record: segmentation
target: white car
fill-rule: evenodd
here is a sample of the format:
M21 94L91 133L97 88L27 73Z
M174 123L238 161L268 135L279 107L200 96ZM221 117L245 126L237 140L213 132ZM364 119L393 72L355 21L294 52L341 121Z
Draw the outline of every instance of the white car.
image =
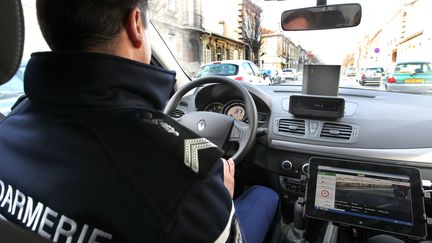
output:
M347 77L355 77L357 73L355 68L351 67L349 67L345 69L344 75Z
M246 60L225 60L223 61L217 61L209 63L202 65L198 71L194 74L193 79L204 77L211 75L225 76L233 79L239 81L248 82L257 85L269 85L271 84L269 80L265 81L259 69L253 62Z
M291 80L296 80L298 79L298 75L296 70L295 69L287 68L282 70L283 72L283 79L286 80L290 79Z

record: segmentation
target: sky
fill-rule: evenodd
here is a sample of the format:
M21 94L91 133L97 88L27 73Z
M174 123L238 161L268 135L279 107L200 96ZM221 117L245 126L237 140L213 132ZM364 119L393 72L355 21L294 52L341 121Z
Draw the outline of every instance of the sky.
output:
M355 51L355 49L367 33L371 34L375 32L387 21L393 16L405 0L360 0L356 1L340 0L327 0L327 4L334 4L358 2L362 7L362 20L359 26L350 28L333 30L305 31L285 32L286 36L293 40L296 44L300 44L303 48L319 56L321 60L328 64L341 64L346 55ZM316 0L296 0L274 1L255 0L255 2L263 8L263 26L273 30L281 30L280 25L280 15L284 10L314 6L316 5Z

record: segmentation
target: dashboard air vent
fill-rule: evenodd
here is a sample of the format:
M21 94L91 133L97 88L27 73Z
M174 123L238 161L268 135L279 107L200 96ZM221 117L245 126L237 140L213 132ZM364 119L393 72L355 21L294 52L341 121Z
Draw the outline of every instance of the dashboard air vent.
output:
M169 114L171 117L178 118L182 117L185 113L183 111L176 109L172 109L174 110L171 110Z
M321 138L339 139L344 140L350 140L352 133L352 126L343 124L331 123L325 122L320 135Z
M299 135L304 135L305 133L305 122L304 120L292 119L281 119L280 121L279 119L278 131L281 132Z

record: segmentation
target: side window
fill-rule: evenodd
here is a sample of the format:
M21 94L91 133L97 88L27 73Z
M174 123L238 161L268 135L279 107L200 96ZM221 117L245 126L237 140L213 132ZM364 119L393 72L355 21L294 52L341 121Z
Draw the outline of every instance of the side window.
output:
M432 74L432 66L429 62L427 65L426 63L424 69L425 69L427 74Z
M195 62L199 62L199 53L198 44L196 40L192 39L188 41L188 60L190 63Z
M253 63L248 63L251 67L253 71L255 77L256 76L260 76L260 72L258 67Z
M210 63L212 59L212 58L211 54L212 50L210 45L206 45L204 52L204 62L206 63Z
M242 63L242 66L245 71L248 75L254 75L252 70L250 66L249 67L248 63Z
M233 60L238 60L239 58L239 52L236 48L236 50L234 50L233 55Z

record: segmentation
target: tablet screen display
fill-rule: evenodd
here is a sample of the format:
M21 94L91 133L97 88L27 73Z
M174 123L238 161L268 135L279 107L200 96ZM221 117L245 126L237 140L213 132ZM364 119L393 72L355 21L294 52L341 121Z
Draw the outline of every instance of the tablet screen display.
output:
M367 171L347 169L325 166L318 166L317 183L317 189L315 195L315 208L322 210L327 210L336 213L366 219L386 221L392 223L413 226L413 220L411 192L409 177L392 174L376 173Z
M310 176L307 188L307 193L305 213L309 217L351 225L422 238L426 237L426 225L424 217L424 205L420 173L416 168L393 166L356 161L334 160L313 157L310 161Z

